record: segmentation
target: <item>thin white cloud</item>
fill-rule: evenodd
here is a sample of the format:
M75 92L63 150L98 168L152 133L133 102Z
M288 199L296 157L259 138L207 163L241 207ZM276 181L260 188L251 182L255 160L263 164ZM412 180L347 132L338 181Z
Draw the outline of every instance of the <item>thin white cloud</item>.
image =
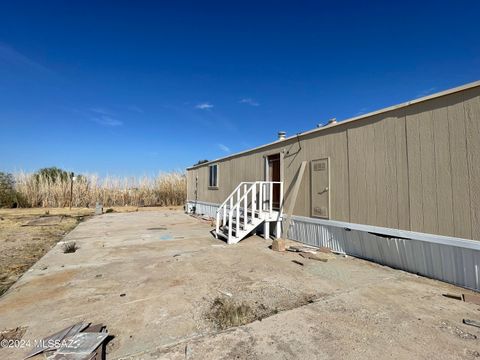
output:
M253 99L249 98L242 98L238 103L245 104L252 106L256 106L254 107L261 105L258 102Z
M205 110L209 110L213 108L215 106L207 102L204 103L201 103L196 105L195 107L196 109Z
M10 46L4 43L0 42L0 64L6 64L29 69L40 72L47 73L53 73L51 70L35 61L17 51Z
M97 114L109 116L113 116L114 114L114 112L108 109L104 108L100 108L96 107L98 108L91 108L90 110L95 113Z
M119 120L116 116L114 112L107 108L99 107L94 108L84 109L70 108L66 108L73 113L80 117L85 121L91 121L103 126L112 127L118 127L124 125L123 121Z
M123 124L123 122L119 120L106 115L101 115L94 117L91 119L101 125L111 127L115 127L122 126Z
M92 120L101 125L111 127L115 127L122 126L123 122L122 121L115 118L115 113L109 109L101 107L97 107L95 108L91 108L90 111L95 115L91 116Z
M143 109L142 109L139 107L135 105L129 105L125 107L127 108L125 109L131 110L129 111L140 113L144 113Z
M230 153L231 152L230 148L223 144L219 143L220 144L217 144L219 148L223 151L227 153Z

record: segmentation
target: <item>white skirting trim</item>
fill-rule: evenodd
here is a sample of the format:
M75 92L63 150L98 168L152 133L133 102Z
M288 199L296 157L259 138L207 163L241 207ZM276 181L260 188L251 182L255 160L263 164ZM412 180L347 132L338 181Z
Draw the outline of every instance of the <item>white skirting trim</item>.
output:
M293 216L287 238L318 247L324 246L336 251L344 252L349 255L369 260L382 264L475 290L480 291L480 241L463 239L366 225L296 216ZM196 213L214 217L219 205L214 203L188 201L186 205L187 212L192 212L195 206Z

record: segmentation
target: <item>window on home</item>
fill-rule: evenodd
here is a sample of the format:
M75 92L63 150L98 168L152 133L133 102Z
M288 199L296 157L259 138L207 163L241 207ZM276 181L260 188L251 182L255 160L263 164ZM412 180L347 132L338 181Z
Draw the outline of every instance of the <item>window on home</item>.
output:
M218 166L216 165L210 165L209 168L209 187L218 187Z

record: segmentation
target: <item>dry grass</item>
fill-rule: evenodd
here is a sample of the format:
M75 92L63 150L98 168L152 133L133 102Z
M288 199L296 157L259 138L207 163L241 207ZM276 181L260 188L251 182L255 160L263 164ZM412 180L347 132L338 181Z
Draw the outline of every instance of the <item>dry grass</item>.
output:
M80 222L94 214L94 208L63 208L25 208L21 209L0 209L0 296L24 273ZM114 212L124 212L172 210L178 207L159 208L155 207L147 207L123 206L113 208Z
M234 298L216 296L204 315L218 329L225 329L243 325L272 316L280 312L300 307L311 303L323 295L321 294L285 292L279 291L276 287L273 293L271 289L267 298L263 289L259 294L252 291L246 292L240 288L235 291L237 294Z
M256 316L251 307L244 303L237 303L231 299L218 297L213 302L208 317L218 328L223 329L246 324L255 320Z
M173 172L158 175L155 179L151 177L135 178L108 177L101 179L94 175L79 176L73 184L72 207L94 207L96 202L100 202L104 207L123 206L176 206L184 204L186 197L186 178L184 173L178 172ZM36 177L31 173L20 172L14 175L15 179L15 187L22 200L19 206L26 207L65 207L70 205L71 189L70 179L40 177Z
M35 213L30 213L24 210L15 212L9 209L0 211L0 295L4 292L27 270L35 263L59 241L62 237L76 226L87 214L84 210L77 212L71 212L67 215L64 211L64 216L61 216L57 210L55 215L46 215L45 212L39 213L38 209L33 209ZM38 219L45 220L51 219L52 222L34 224Z

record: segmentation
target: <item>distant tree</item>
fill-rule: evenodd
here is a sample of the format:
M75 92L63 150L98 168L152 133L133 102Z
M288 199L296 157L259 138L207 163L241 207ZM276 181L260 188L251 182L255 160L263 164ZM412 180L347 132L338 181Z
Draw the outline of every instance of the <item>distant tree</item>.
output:
M13 175L9 173L0 172L0 207L7 207L9 208L16 207L18 203L17 199L17 195L15 189L15 183Z
M86 176L79 174L74 176L76 177L76 180L78 182L88 182L88 180Z
M69 173L66 171L62 169L55 167L51 167L47 168L43 168L37 171L34 175L36 181L39 182L41 178L46 180L50 183L54 183L57 181L63 182L67 181L70 177Z

